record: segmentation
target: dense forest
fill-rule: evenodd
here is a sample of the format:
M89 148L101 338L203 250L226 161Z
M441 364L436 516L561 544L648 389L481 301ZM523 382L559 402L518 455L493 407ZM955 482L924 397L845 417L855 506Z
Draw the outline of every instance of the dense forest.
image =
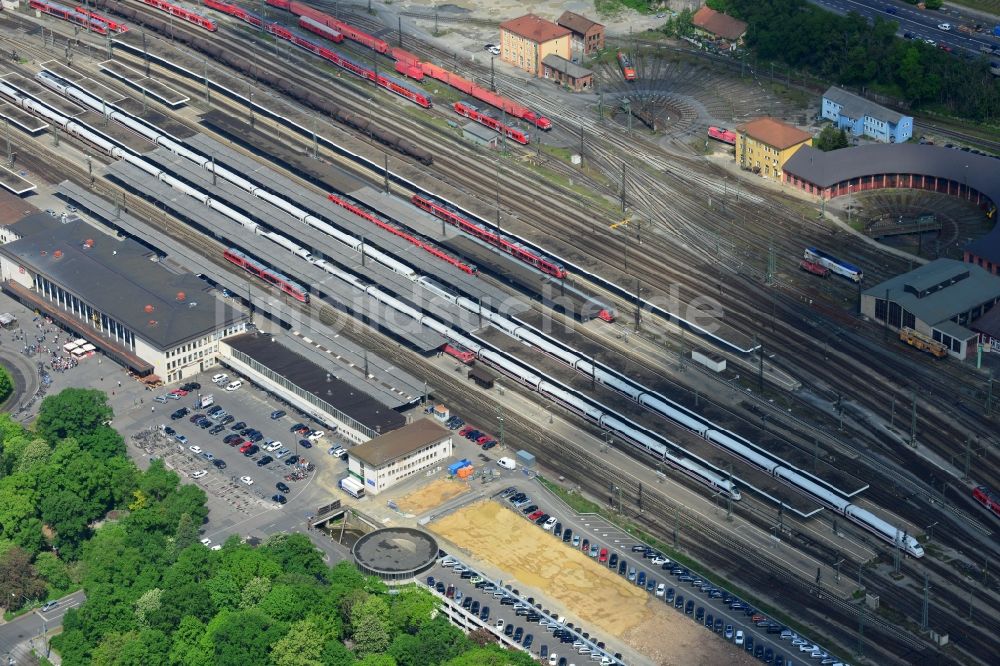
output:
M208 515L203 490L181 481L158 460L143 473L126 457L123 439L108 425L113 415L102 392L71 388L43 400L34 428L26 429L6 415L0 416L0 596L13 612L83 587L87 602L65 614L62 631L51 643L66 666L255 665L294 666L489 666L534 664L526 653L502 650L486 632L466 635L437 614L437 598L416 586L389 589L378 579L364 576L348 561L330 567L304 534L277 535L255 548L232 536L218 552L201 545L199 529Z
M907 40L895 36L897 23L877 16L873 24L856 13L841 17L802 0L707 0L712 7L748 22L747 43L761 61L779 62L808 72L836 84L860 89L869 88L897 98L917 109L934 110L980 122L995 123L1000 113L1000 80L989 73L989 59L980 56L970 59L959 53L949 54L920 40Z

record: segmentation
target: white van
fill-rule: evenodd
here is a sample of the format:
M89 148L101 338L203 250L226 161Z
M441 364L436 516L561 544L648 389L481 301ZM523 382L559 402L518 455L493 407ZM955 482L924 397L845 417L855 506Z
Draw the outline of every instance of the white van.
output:
M210 394L201 397L198 401L195 406L196 409L204 408L210 406L214 404L214 396Z
M509 470L516 470L516 465L515 461L511 458L507 457L503 457L499 459L498 458L497 463L499 466Z
M229 383L224 389L229 392L235 391L242 387L243 384L241 380L236 380Z

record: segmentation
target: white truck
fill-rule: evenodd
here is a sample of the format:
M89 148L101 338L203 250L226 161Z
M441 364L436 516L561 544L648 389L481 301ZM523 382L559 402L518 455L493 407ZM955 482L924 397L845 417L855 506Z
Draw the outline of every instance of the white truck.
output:
M502 457L497 460L497 465L506 469L511 470L516 470L516 464L514 459L507 457Z
M348 476L340 480L339 486L343 491L356 498L363 498L365 493L365 488L363 483L352 476Z
M198 409L204 408L214 404L214 396L211 394L206 394L208 395L201 396L195 404L195 408Z

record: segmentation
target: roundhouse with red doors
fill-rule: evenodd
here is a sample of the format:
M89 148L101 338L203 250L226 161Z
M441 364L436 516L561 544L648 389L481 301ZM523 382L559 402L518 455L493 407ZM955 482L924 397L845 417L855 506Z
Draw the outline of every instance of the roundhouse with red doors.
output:
M224 251L223 256L226 260L238 266L274 286L298 301L309 304L310 300L308 291L298 283L292 280L283 274L271 268L252 258L235 248L230 248Z
M529 143L529 136L524 132L518 129L506 125L494 117L480 110L475 106L465 101L453 102L453 108L456 113L470 119L491 129L521 144L526 145Z
M140 0L144 3L148 5L213 32L217 30L217 25L215 21L171 3L166 0Z
M30 8L52 16L69 22L88 31L103 35L108 35L108 24L78 12L74 9L52 2L45 0L30 0L29 4Z
M973 498L987 508L996 516L1000 517L1000 496L994 491L987 486L982 485L977 487L973 491Z
M421 195L416 194L411 197L411 201L414 205L471 235L503 251L549 275L561 279L565 278L567 273L564 267L559 264L540 256L530 249L499 232L467 219L454 211L444 203Z

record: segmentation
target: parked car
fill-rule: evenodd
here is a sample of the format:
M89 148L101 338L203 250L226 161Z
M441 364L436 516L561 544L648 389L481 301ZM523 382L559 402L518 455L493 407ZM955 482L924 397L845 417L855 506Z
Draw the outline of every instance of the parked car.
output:
M286 505L287 499L284 495L280 494L274 494L271 499L277 503L281 505Z
M276 420L286 415L286 412L283 410L274 410L270 415L271 420Z

